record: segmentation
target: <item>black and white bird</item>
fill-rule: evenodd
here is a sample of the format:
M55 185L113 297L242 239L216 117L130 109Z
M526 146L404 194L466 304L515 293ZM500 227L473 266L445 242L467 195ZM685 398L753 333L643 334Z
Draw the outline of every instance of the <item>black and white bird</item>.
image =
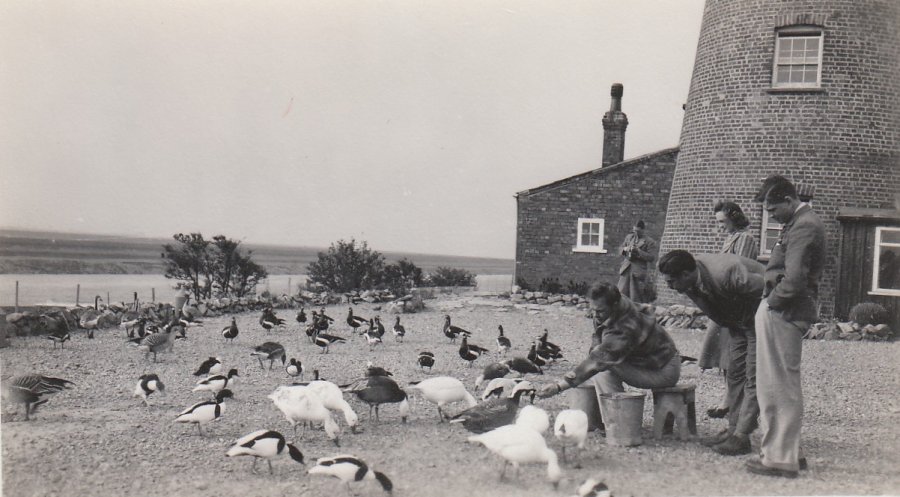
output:
M73 382L60 378L51 377L35 374L29 374L12 378L3 382L3 392L9 402L14 403L20 403L25 405L25 421L29 420L30 415L36 411L37 407L50 400L42 397L68 389L75 385Z
M574 497L613 497L607 485L603 482L594 478L588 478L577 488Z
M234 445L226 453L227 457L248 456L253 456L252 473L256 473L256 465L259 458L265 459L269 468L270 474L273 474L271 459L287 454L295 461L301 464L305 464L304 457L301 451L294 445L286 442L285 437L279 432L268 430L260 430L249 434L237 440Z
M351 327L351 331L355 333L361 326L368 326L369 321L363 317L354 315L352 306L348 310L348 315L346 320L347 324Z
M218 419L224 414L225 410L224 399L233 397L231 390L225 389L220 391L216 395L215 400L197 403L185 410L177 416L173 423L187 423L196 425L198 429L199 434L203 436L201 425Z
M406 332L405 328L400 322L400 316L398 315L392 328L392 330L395 336L395 341L402 342L405 336Z
M276 342L264 342L264 343L254 348L253 352L250 353L251 356L255 356L259 361L261 368L266 372L266 376L268 375L268 371L271 371L274 361L280 360L283 366L286 361L285 350L283 346ZM269 361L270 365L268 370L265 369L263 362L264 359Z
M326 354L329 353L329 348L331 344L338 343L342 343L347 341L344 338L328 334L322 333L316 333L313 339L313 343L319 347L320 347L322 353Z
M221 373L223 366L221 359L217 357L210 357L202 363L201 363L197 370L193 373L194 376L215 375Z
M530 350L526 358L540 368L547 366L549 362L548 358L541 355L537 353L536 344L535 342L532 342Z
M230 325L222 329L222 334L226 341L233 342L234 338L238 337L239 331L237 324L236 326L236 321L234 317L232 317Z
M386 332L385 326L382 324L380 316L376 315L373 319L373 325L378 337L382 338Z
M46 335L46 339L53 341L53 348L56 349L58 344L60 344L61 348L65 348L64 345L65 342L70 340L71 337L68 331L62 330L54 330Z
M302 381L304 370L301 360L295 358L291 358L285 368L286 373L293 378L300 377Z
M263 311L259 319L259 323L267 332L277 326L277 323L272 318L269 312L269 308L263 309Z
M149 396L156 392L164 393L165 387L156 374L145 374L140 376L139 380L133 393L133 397L141 398L145 406L149 407Z
M464 335L466 337L471 336L470 332L464 329L458 327L451 324L451 319L449 315L445 315L445 319L443 327L443 331L444 335L450 338L451 343L455 343L456 338L460 335Z
M229 370L227 375L218 374L198 381L196 385L192 390L193 392L204 391L208 391L215 395L233 385L234 381L234 377L239 376L237 369L233 368Z
M545 327L543 334L538 337L538 341L539 349L548 350L552 353L556 354L561 352L561 348L557 345L549 341L548 340L549 331Z
M377 331L374 327L370 327L370 329L366 331L365 335L366 341L369 346L369 350L372 351L376 348L375 347L383 343L382 338L378 335Z
M361 482L367 480L374 480L378 481L384 491L388 493L392 492L393 484L389 478L383 473L371 469L364 461L357 457L352 455L339 455L331 457L323 458L318 459L316 465L307 472L311 475L319 475L330 476L338 479L346 485L348 492L352 493L350 486L350 482Z
M514 422L519 408L521 397L526 394L533 395L537 389L530 381L520 381L512 390L509 395L501 399L489 399L452 417L450 423L460 423L469 431L475 433L483 433Z
M488 352L486 348L476 345L467 343L467 336L463 336L461 345L459 349L459 356L464 360L468 362L468 366L471 367L472 363L482 355Z
M423 351L419 353L417 360L417 364L423 369L427 367L430 372L433 367L435 363L435 358L433 353L428 351Z
M491 363L484 368L482 373L475 379L475 388L480 388L483 382L498 378L502 378L511 372L511 368L507 364L501 363Z
M543 374L542 368L527 358L519 357L515 357L513 358L502 361L502 363L508 366L512 370L522 375L531 374Z
M511 342L509 338L504 335L504 330L502 325L498 325L498 338L497 336L496 341L498 348L498 353L505 356L511 347Z

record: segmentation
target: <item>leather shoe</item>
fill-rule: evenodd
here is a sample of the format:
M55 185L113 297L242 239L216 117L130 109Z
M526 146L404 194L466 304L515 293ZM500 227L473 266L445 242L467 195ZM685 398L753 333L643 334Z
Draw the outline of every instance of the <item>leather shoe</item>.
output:
M730 456L745 455L751 453L751 445L749 437L745 435L732 435L725 441L712 447L714 451L722 455Z
M798 461L799 465L799 469L802 471L808 469L808 465L807 460L805 457L800 457Z
M701 445L712 447L721 443L725 442L731 435L727 428L711 436L705 437L700 440Z
M718 419L724 418L729 412L729 407L718 407L712 408L707 410L707 415L709 418Z
M751 459L746 462L746 469L750 472L754 474L766 476L790 478L795 478L799 475L797 471L786 470L765 466L759 459Z

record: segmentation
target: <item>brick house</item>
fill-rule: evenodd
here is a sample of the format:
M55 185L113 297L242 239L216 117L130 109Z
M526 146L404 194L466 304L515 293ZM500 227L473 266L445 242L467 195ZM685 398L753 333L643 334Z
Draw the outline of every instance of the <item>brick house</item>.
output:
M543 278L556 277L562 283L601 279L615 282L619 259L617 247L637 217L648 222L647 234L660 242L660 255L679 247L695 253L718 252L725 236L718 232L711 207L716 199L732 199L744 208L761 246L764 263L781 227L767 219L761 206L751 201L762 179L769 174L784 174L797 184L827 225L828 258L820 289L820 315L846 318L850 307L860 301L880 302L892 312L894 327L900 327L900 247L900 32L900 2L877 0L750 0L731 2L710 0L706 2L679 147L622 162L626 121L621 112L621 88L604 120L603 168L517 193L516 278L536 287ZM657 279L658 303L686 302ZM593 245L585 251L581 241Z
M566 290L570 282L588 284L595 280L616 281L621 258L618 248L636 220L643 219L647 225L646 234L658 241L662 235L666 209L679 148L668 149L623 161L625 132L628 122L621 109L622 85L617 84L612 87L611 109L604 116L603 167L517 193L515 197L517 204L516 282L537 289L543 281L556 281Z

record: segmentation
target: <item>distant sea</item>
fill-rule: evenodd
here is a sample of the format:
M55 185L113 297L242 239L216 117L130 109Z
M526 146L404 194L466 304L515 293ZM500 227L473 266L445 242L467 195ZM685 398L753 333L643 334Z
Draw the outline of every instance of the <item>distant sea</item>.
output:
M141 302L150 301L173 302L176 291L173 286L175 282L161 275L145 274L128 274L118 275L94 274L0 274L0 306L11 306L15 304L16 284L18 280L19 306L50 304L55 305L75 305L77 296L79 304L92 304L97 294L105 301L131 303L135 291ZM258 293L267 290L274 294L295 293L306 281L306 275L272 275L256 288ZM476 291L499 293L510 289L512 285L512 275L493 275L476 275L477 284Z

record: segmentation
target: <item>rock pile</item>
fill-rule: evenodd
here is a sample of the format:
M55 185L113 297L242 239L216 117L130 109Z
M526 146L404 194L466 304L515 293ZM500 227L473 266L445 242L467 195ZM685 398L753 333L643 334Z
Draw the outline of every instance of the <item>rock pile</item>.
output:
M816 323L811 327L803 337L810 339L838 340L859 341L889 341L893 336L893 332L888 325L884 324L875 325L869 324L862 326L854 322L836 322L833 321Z

